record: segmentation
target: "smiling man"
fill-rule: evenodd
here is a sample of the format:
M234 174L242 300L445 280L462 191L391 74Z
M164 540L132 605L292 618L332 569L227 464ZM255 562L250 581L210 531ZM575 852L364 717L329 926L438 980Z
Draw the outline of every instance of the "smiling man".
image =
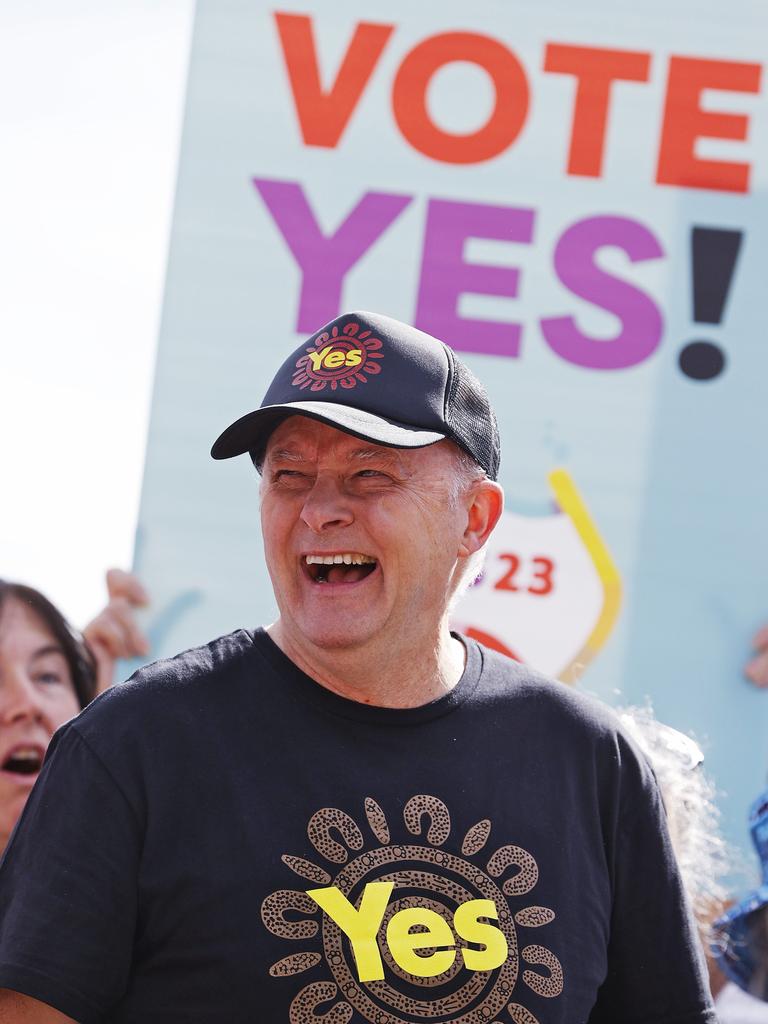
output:
M141 671L59 731L0 872L0 1022L292 1024L483 1024L714 1024L694 927L683 895L653 774L608 711L449 630L450 605L478 571L478 557L502 510L497 424L483 387L443 343L391 318L357 311L341 316L300 346L279 369L260 407L229 426L212 448L215 459L249 453L260 474L264 551L280 615L267 629L241 630Z
M418 706L453 688L464 668L464 647L445 627L446 610L469 555L478 550L501 512L501 491L496 483L478 478L471 507L452 497L453 480L461 479L460 454L447 439L422 450L402 451L371 444L302 415L291 416L274 431L264 458L262 490L262 522L268 566L281 615L267 632L294 663L335 692L364 702L395 707ZM381 671L396 651L408 656L408 668L392 677Z

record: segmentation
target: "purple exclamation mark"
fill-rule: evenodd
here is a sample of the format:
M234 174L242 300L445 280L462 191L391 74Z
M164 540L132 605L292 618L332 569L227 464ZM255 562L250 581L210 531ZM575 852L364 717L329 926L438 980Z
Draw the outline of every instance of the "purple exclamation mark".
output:
M722 322L724 309L732 281L744 233L738 230L702 227L694 227L691 232L691 260L693 280L693 319L695 323L718 325ZM726 357L719 345L707 340L693 340L685 345L679 353L678 361L680 369L688 378L701 381L710 380L722 374L726 364Z

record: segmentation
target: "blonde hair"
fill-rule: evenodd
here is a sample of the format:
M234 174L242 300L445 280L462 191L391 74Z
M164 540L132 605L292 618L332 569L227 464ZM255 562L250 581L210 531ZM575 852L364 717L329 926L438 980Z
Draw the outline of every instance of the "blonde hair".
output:
M720 832L720 813L716 804L716 788L702 768L703 755L697 743L690 737L658 721L649 703L642 707L630 706L615 709L623 726L649 759L660 786L667 813L670 835L684 885L703 933L709 935L712 916L722 905L728 895L724 880L730 869L730 851Z

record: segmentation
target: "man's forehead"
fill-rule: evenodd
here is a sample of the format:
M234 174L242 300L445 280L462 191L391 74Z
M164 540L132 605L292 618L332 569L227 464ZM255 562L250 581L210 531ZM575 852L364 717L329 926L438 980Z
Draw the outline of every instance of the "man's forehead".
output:
M266 446L265 460L307 458L313 458L320 454L334 452L350 459L367 459L378 458L393 462L400 462L408 450L379 445L372 441L359 438L308 417L294 416L286 420L273 432Z

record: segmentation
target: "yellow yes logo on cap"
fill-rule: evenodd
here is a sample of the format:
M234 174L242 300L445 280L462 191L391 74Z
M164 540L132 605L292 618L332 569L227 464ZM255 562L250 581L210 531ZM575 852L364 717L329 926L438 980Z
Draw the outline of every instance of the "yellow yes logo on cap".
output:
M319 352L309 352L308 356L312 369L316 372L323 368L335 370L343 366L350 367L359 366L362 361L362 351L358 349L345 350L339 349L334 349L329 345Z
M381 371L380 362L384 357L381 340L373 335L370 330L360 330L360 324L355 321L348 321L341 330L335 325L328 331L322 331L296 361L291 384L301 390L321 391L329 387L333 391L340 387L346 390L353 388L359 383L367 383L369 376L377 374Z

